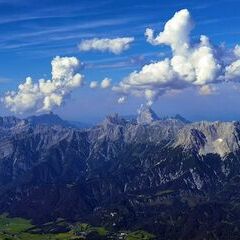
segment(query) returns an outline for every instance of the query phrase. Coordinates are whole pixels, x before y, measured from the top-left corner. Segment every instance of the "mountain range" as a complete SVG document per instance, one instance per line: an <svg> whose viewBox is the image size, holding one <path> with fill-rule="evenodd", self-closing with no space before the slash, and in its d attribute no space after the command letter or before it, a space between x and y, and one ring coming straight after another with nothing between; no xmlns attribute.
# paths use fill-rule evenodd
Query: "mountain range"
<svg viewBox="0 0 240 240"><path fill-rule="evenodd" d="M100 224L115 230L124 229L142 229L154 234L160 239L239 239L240 229L240 122L196 122L192 123L180 116L165 118L161 118L149 107L143 106L139 109L137 118L126 119L116 114L106 117L102 123L92 127L88 126L80 127L62 119L53 113L21 119L14 117L0 117L0 212L30 219L37 223L49 222L59 218L63 218L72 221L82 220L93 224Z"/></svg>

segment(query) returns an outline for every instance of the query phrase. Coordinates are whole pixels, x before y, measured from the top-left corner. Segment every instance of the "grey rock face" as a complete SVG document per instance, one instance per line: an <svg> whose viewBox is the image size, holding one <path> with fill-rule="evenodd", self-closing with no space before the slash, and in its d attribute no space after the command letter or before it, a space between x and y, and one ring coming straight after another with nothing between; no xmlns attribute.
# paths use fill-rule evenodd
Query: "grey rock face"
<svg viewBox="0 0 240 240"><path fill-rule="evenodd" d="M15 117L10 116L8 117L0 117L0 128L3 129L8 129L13 128L20 127L27 124L27 120L22 120Z"/></svg>
<svg viewBox="0 0 240 240"><path fill-rule="evenodd" d="M148 106L142 105L138 111L137 123L140 124L149 124L155 121L159 120L159 118L153 110Z"/></svg>
<svg viewBox="0 0 240 240"><path fill-rule="evenodd" d="M175 147L180 146L186 149L193 149L197 151L201 155L206 155L210 153L214 154L218 154L222 157L231 153L233 153L239 150L240 142L239 138L240 126L239 122L201 122L199 123L195 123L186 125L178 134L173 145Z"/></svg>

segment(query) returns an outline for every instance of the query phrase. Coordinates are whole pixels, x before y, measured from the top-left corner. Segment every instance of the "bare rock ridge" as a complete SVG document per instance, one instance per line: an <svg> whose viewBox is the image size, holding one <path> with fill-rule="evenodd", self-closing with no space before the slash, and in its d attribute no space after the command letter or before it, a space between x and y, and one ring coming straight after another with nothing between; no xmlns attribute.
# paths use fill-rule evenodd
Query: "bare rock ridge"
<svg viewBox="0 0 240 240"><path fill-rule="evenodd" d="M151 107L143 105L142 105L138 111L137 122L139 124L149 124L153 122L154 121L159 120L159 118L155 112L151 109Z"/></svg>
<svg viewBox="0 0 240 240"><path fill-rule="evenodd" d="M144 106L142 105L138 111L137 121L127 120L117 114L107 116L103 122L97 128L103 128L102 133L110 135L114 133L122 136L124 141L138 141L158 143L164 141L168 141L173 148L180 147L184 149L197 151L199 155L205 155L211 153L218 154L222 157L227 154L237 151L240 145L239 138L240 124L237 122L201 122L191 123L178 114L174 117L161 119L157 115L149 106ZM72 124L67 121L63 120L57 115L51 113L42 115L30 117L22 120L15 117L0 117L0 127L2 130L0 136L4 136L9 133L10 129L12 134L16 133L31 126L34 128L39 128L39 126L52 127L56 126L64 128L79 129L79 126ZM91 128L88 132L96 132L96 127L91 130ZM107 136L110 138L113 136ZM121 131L117 133L116 131Z"/></svg>
<svg viewBox="0 0 240 240"><path fill-rule="evenodd" d="M223 157L228 154L233 153L239 150L240 142L239 140L240 126L239 122L201 122L189 124L182 128L177 135L173 146L175 147L180 146L184 149L193 149L197 151L199 155L206 155L211 153L213 154L217 154Z"/></svg>

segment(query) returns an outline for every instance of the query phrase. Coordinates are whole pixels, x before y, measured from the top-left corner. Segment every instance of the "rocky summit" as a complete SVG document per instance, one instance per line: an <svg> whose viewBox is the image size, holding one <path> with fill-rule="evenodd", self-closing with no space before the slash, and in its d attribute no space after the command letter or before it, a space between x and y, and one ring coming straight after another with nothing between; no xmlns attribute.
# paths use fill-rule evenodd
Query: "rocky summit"
<svg viewBox="0 0 240 240"><path fill-rule="evenodd" d="M150 107L142 106L136 121L127 120L117 115L109 116L100 124L93 127L81 129L62 120L57 116L52 114L36 117L32 117L24 120L13 117L0 117L0 212L30 219L37 223L48 222L62 217L71 221L79 220L95 224L100 224L117 230L122 229L142 229L154 234L159 239L226 239L231 232L231 239L239 239L240 233L240 204L240 122L203 122L191 123L180 116L172 118L159 118Z"/></svg>
<svg viewBox="0 0 240 240"><path fill-rule="evenodd" d="M154 121L159 120L159 118L156 114L150 107L143 105L142 104L139 110L138 109L138 113L137 122L140 124L149 124L153 122Z"/></svg>

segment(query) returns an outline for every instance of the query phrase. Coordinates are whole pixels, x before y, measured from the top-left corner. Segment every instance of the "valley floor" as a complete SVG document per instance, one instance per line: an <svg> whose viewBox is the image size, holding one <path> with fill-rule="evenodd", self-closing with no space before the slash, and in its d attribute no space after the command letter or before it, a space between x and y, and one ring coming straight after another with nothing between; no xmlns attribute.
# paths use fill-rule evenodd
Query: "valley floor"
<svg viewBox="0 0 240 240"><path fill-rule="evenodd" d="M32 224L31 221L21 218L10 218L5 214L0 216L0 240L85 240L83 239L90 240L118 239L125 240L147 240L156 239L153 235L146 232L140 230L133 232L124 231L118 232L112 232L108 230L103 227L94 227L88 224L78 222L73 224L68 223L63 219L59 219L55 222L51 222L38 226Z"/></svg>

